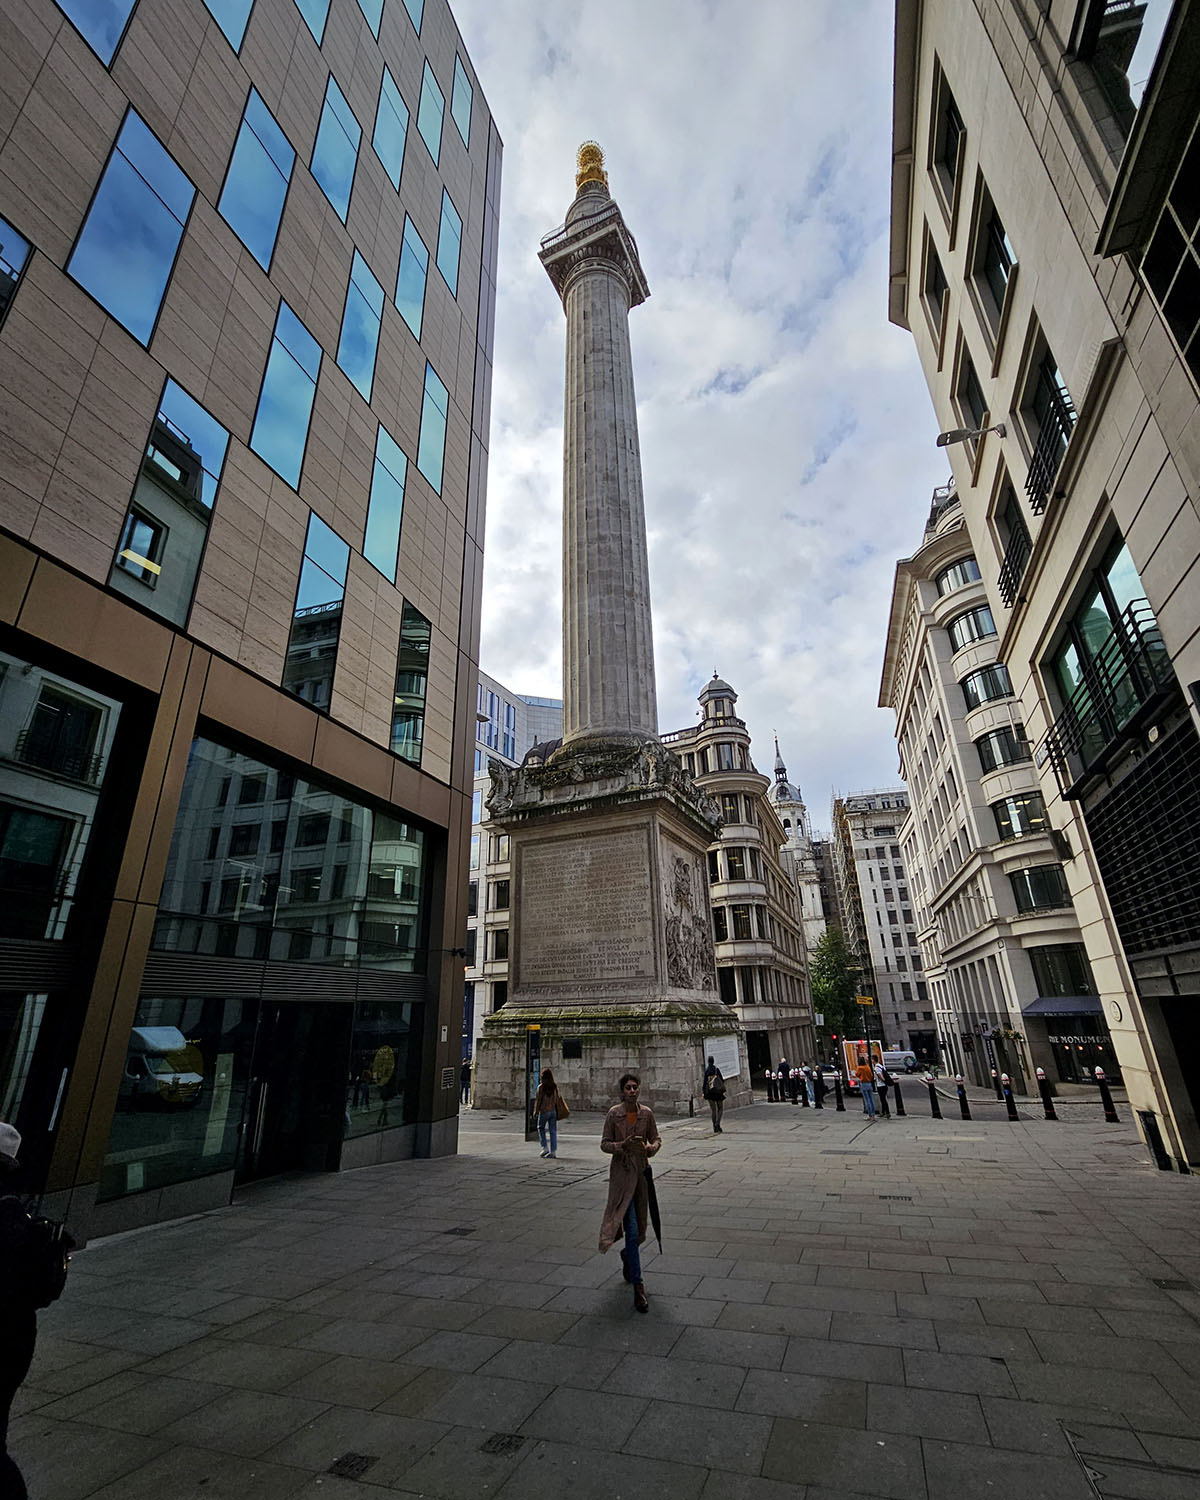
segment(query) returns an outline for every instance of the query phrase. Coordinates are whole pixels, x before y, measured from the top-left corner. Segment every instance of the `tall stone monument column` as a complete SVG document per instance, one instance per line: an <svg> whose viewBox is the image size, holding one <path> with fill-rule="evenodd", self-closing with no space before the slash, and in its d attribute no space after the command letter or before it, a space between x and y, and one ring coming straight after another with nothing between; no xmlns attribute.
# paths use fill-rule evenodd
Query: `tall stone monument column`
<svg viewBox="0 0 1200 1500"><path fill-rule="evenodd" d="M579 151L576 195L562 227L543 239L539 255L563 303L567 333L564 439L563 606L563 740L534 748L517 770L492 759L488 806L494 825L510 834L511 912L508 1004L485 1020L475 1062L475 1106L519 1107L526 1098L526 1048L531 1033L573 1107L606 1108L617 1099L616 1077L626 1068L641 1073L644 1096L660 1110L682 1112L699 1096L706 1051L718 1054L732 1104L751 1099L745 1044L735 1015L717 996L706 853L720 826L720 812L658 738L647 548L628 313L650 295L633 238L609 192L600 148L589 141Z"/></svg>

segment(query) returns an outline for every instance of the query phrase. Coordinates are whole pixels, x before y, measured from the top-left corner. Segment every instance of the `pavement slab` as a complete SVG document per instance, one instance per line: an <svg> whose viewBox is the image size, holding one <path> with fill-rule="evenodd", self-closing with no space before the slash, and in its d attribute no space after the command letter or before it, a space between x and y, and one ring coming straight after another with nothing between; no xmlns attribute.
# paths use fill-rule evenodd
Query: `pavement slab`
<svg viewBox="0 0 1200 1500"><path fill-rule="evenodd" d="M17 1401L9 1441L38 1500L165 1500L194 1495L243 1500L366 1500L371 1493L449 1500L593 1500L630 1492L643 1500L965 1500L1007 1493L1029 1500L1196 1500L1200 1493L1200 1381L1192 1373L1200 1340L1200 1182L1154 1170L1128 1125L980 1119L965 1127L918 1116L867 1131L853 1114L794 1112L762 1104L729 1113L717 1144L698 1121L660 1120L663 1248L643 1247L650 1315L637 1316L616 1255L595 1252L606 1181L598 1116L573 1114L558 1163L540 1163L514 1116L463 1114L459 1156L270 1182L239 1191L234 1207L96 1242L76 1254L66 1295L42 1315L37 1358Z"/></svg>

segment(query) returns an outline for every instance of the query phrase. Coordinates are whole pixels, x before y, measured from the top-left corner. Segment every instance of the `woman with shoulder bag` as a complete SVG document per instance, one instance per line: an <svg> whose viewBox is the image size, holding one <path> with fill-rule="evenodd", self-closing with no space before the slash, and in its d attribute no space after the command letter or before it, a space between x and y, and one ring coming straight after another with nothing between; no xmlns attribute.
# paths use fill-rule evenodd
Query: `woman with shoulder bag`
<svg viewBox="0 0 1200 1500"><path fill-rule="evenodd" d="M547 1068L542 1071L540 1085L535 1099L534 1108L542 1158L557 1159L557 1122L560 1117L565 1119L569 1112L566 1101L558 1090L552 1071Z"/></svg>
<svg viewBox="0 0 1200 1500"><path fill-rule="evenodd" d="M714 1133L723 1133L721 1123L726 1095L725 1081L721 1072L717 1067L713 1056L709 1056L708 1065L703 1076L702 1094L709 1104Z"/></svg>

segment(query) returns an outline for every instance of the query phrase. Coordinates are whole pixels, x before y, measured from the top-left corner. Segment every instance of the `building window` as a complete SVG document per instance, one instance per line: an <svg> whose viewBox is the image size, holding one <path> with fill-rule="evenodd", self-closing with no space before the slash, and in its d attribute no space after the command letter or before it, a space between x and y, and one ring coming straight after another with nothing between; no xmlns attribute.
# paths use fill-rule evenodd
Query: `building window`
<svg viewBox="0 0 1200 1500"><path fill-rule="evenodd" d="M421 335L429 253L411 221L406 215L394 303L415 338L419 339Z"/></svg>
<svg viewBox="0 0 1200 1500"><path fill-rule="evenodd" d="M255 88L251 88L217 209L265 271L269 270L295 158L294 150Z"/></svg>
<svg viewBox="0 0 1200 1500"><path fill-rule="evenodd" d="M383 0L358 0L358 5L374 36L378 40L383 8Z"/></svg>
<svg viewBox="0 0 1200 1500"><path fill-rule="evenodd" d="M987 406L972 359L964 346L957 390L957 399L964 418L969 420L969 425L977 431L984 427L988 413Z"/></svg>
<svg viewBox="0 0 1200 1500"><path fill-rule="evenodd" d="M133 109L128 111L67 266L67 272L143 345L149 345L195 194L192 184Z"/></svg>
<svg viewBox="0 0 1200 1500"><path fill-rule="evenodd" d="M947 281L937 252L927 232L925 269L922 289L935 330L940 334L945 297L948 287Z"/></svg>
<svg viewBox="0 0 1200 1500"><path fill-rule="evenodd" d="M717 770L731 770L735 768L735 757L734 746L729 743L721 742L716 745L717 757Z"/></svg>
<svg viewBox="0 0 1200 1500"><path fill-rule="evenodd" d="M416 31L419 36L421 28L424 0L404 0L405 8Z"/></svg>
<svg viewBox="0 0 1200 1500"><path fill-rule="evenodd" d="M723 907L713 907L713 915L714 937L716 941L723 942L728 940L728 925L726 912Z"/></svg>
<svg viewBox="0 0 1200 1500"><path fill-rule="evenodd" d="M975 278L987 288L987 293L982 300L986 311L991 311L993 326L998 325L1012 273L1016 263L1016 256L1002 222L988 194L984 189L980 215L980 235L976 255Z"/></svg>
<svg viewBox="0 0 1200 1500"><path fill-rule="evenodd" d="M261 829L259 823L236 824L231 830L228 853L230 857L251 855L258 852Z"/></svg>
<svg viewBox="0 0 1200 1500"><path fill-rule="evenodd" d="M947 623L946 629L950 638L952 649L956 651L974 642L996 635L996 629L990 609L986 606L979 606L957 616Z"/></svg>
<svg viewBox="0 0 1200 1500"><path fill-rule="evenodd" d="M491 935L492 950L491 958L496 961L506 960L509 955L509 930L505 928L494 929Z"/></svg>
<svg viewBox="0 0 1200 1500"><path fill-rule="evenodd" d="M465 147L469 145L469 141L473 94L473 90L460 58L456 54L452 90L451 115Z"/></svg>
<svg viewBox="0 0 1200 1500"><path fill-rule="evenodd" d="M510 905L510 881L506 879L493 882L491 887L492 895L492 909L498 911L508 910Z"/></svg>
<svg viewBox="0 0 1200 1500"><path fill-rule="evenodd" d="M726 850L726 857L728 869L728 878L732 881L746 879L746 869L745 852L743 848L733 847Z"/></svg>
<svg viewBox="0 0 1200 1500"><path fill-rule="evenodd" d="M1032 550L1030 535L1019 502L1011 484L1005 481L1002 502L998 509L998 527L1004 548L1004 556L999 579L999 589L1002 601L1007 608L1013 605Z"/></svg>
<svg viewBox="0 0 1200 1500"><path fill-rule="evenodd" d="M475 789L472 794L472 823L477 824L481 822L482 818L483 794L480 789Z"/></svg>
<svg viewBox="0 0 1200 1500"><path fill-rule="evenodd" d="M324 31L328 15L330 0L295 0L297 8L318 46L322 44Z"/></svg>
<svg viewBox="0 0 1200 1500"><path fill-rule="evenodd" d="M384 67L372 143L373 147L394 188L399 190L409 121L409 111L388 68Z"/></svg>
<svg viewBox="0 0 1200 1500"><path fill-rule="evenodd" d="M106 67L111 63L126 28L136 0L104 0L104 4L92 0L59 0L59 7Z"/></svg>
<svg viewBox="0 0 1200 1500"><path fill-rule="evenodd" d="M718 859L717 851L710 849L707 854L708 872L710 884L717 883L720 879Z"/></svg>
<svg viewBox="0 0 1200 1500"><path fill-rule="evenodd" d="M508 996L508 980L501 980L494 983L492 989L493 1012L499 1011L506 1005Z"/></svg>
<svg viewBox="0 0 1200 1500"><path fill-rule="evenodd" d="M336 362L366 401L371 400L384 297L383 290L357 249L354 253L345 304Z"/></svg>
<svg viewBox="0 0 1200 1500"><path fill-rule="evenodd" d="M1027 474L1026 493L1035 515L1044 511L1076 420L1076 411L1064 380L1052 354L1047 350L1038 364L1021 412L1033 450Z"/></svg>
<svg viewBox="0 0 1200 1500"><path fill-rule="evenodd" d="M315 513L310 513L303 559L283 677L283 688L322 710L328 711L336 660L350 547Z"/></svg>
<svg viewBox="0 0 1200 1500"><path fill-rule="evenodd" d="M205 5L222 31L235 53L239 52L241 47L254 0L205 0Z"/></svg>
<svg viewBox="0 0 1200 1500"><path fill-rule="evenodd" d="M975 741L982 771L986 773L1001 767L1028 761L1032 756L1022 725L1003 727L985 734Z"/></svg>
<svg viewBox="0 0 1200 1500"><path fill-rule="evenodd" d="M420 765L426 702L431 633L431 622L412 605L406 601L404 605L398 654L391 737L391 750L414 765Z"/></svg>
<svg viewBox="0 0 1200 1500"><path fill-rule="evenodd" d="M980 580L981 576L975 557L966 557L946 568L937 575L935 582L939 596L944 596L955 590Z"/></svg>
<svg viewBox="0 0 1200 1500"><path fill-rule="evenodd" d="M1045 806L1040 793L1032 792L1009 797L991 804L1000 840L1004 840L1047 831L1049 827Z"/></svg>
<svg viewBox="0 0 1200 1500"><path fill-rule="evenodd" d="M942 76L940 83L937 113L935 119L935 132L933 158L948 194L952 194L958 178L965 141L965 126L950 89Z"/></svg>
<svg viewBox="0 0 1200 1500"><path fill-rule="evenodd" d="M462 231L462 221L448 193L444 188L443 193L436 259L437 266L452 295L457 297L457 289Z"/></svg>
<svg viewBox="0 0 1200 1500"><path fill-rule="evenodd" d="M1121 137L1128 137L1173 9L1170 4L1123 4L1118 0L1089 0L1077 10L1072 50L1079 59L1090 61ZM1086 90L1084 98L1094 91Z"/></svg>
<svg viewBox="0 0 1200 1500"><path fill-rule="evenodd" d="M286 302L281 299L249 447L294 488L298 487L321 360L321 348Z"/></svg>
<svg viewBox="0 0 1200 1500"><path fill-rule="evenodd" d="M491 835L489 843L489 863L507 862L510 856L510 836L506 834Z"/></svg>
<svg viewBox="0 0 1200 1500"><path fill-rule="evenodd" d="M971 710L987 702L999 700L1013 695L1012 684L1006 667L1001 663L995 663L970 674L960 682L967 710Z"/></svg>
<svg viewBox="0 0 1200 1500"><path fill-rule="evenodd" d="M0 325L2 323L15 294L19 281L30 255L30 244L5 220L0 217Z"/></svg>
<svg viewBox="0 0 1200 1500"><path fill-rule="evenodd" d="M481 839L481 835L477 833L472 833L470 841L470 846L469 865L471 869L478 869L480 865Z"/></svg>
<svg viewBox="0 0 1200 1500"><path fill-rule="evenodd" d="M441 494L442 486L448 410L448 392L431 365L427 363L418 446L417 466L436 493Z"/></svg>
<svg viewBox="0 0 1200 1500"><path fill-rule="evenodd" d="M721 793L721 801L722 815L726 823L737 823L740 819L739 798L737 794L729 793Z"/></svg>
<svg viewBox="0 0 1200 1500"><path fill-rule="evenodd" d="M419 132L436 166L439 162L444 112L444 97L437 83L430 65L427 59L424 66L417 122Z"/></svg>
<svg viewBox="0 0 1200 1500"><path fill-rule="evenodd" d="M1057 998L1093 994L1097 993L1084 946L1082 943L1032 947L1026 950L1032 967L1038 996Z"/></svg>
<svg viewBox="0 0 1200 1500"><path fill-rule="evenodd" d="M1057 863L1010 872L1009 876L1018 912L1024 913L1038 910L1070 907L1071 901L1062 866Z"/></svg>
<svg viewBox="0 0 1200 1500"><path fill-rule="evenodd" d="M364 557L390 581L395 582L402 522L407 466L407 458L381 424L377 434L376 450L363 548Z"/></svg>
<svg viewBox="0 0 1200 1500"><path fill-rule="evenodd" d="M1200 212L1196 197L1196 184L1200 179L1200 134L1197 130L1177 172L1140 267L1143 276L1195 380L1200 384Z"/></svg>
<svg viewBox="0 0 1200 1500"><path fill-rule="evenodd" d="M478 891L479 885L478 881L470 881L469 884L467 910L468 917L475 917L478 913Z"/></svg>
<svg viewBox="0 0 1200 1500"><path fill-rule="evenodd" d="M310 167L313 176L342 222L346 221L361 138L361 128L331 72L329 77Z"/></svg>
<svg viewBox="0 0 1200 1500"><path fill-rule="evenodd" d="M733 923L733 936L735 940L752 938L751 918L749 905L736 905L731 908Z"/></svg>
<svg viewBox="0 0 1200 1500"><path fill-rule="evenodd" d="M127 515L118 548L115 566L137 579L151 589L155 587L162 569L161 562L168 534L166 527L151 517L132 506Z"/></svg>

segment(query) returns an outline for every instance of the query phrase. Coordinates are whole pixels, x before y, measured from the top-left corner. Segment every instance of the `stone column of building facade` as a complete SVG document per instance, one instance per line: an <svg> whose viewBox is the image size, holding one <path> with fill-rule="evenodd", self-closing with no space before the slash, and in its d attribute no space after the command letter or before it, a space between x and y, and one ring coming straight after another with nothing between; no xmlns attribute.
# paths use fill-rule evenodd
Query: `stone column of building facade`
<svg viewBox="0 0 1200 1500"><path fill-rule="evenodd" d="M720 812L658 738L646 534L627 312L650 295L635 243L608 189L599 148L589 142L580 150L577 192L563 226L542 241L541 258L565 308L567 331L564 455L563 600L563 740L534 748L516 771L494 760L488 806L496 826L510 833L512 904L509 1001L485 1023L475 1059L475 1106L517 1107L527 1097L526 1046L531 1032L538 1037L541 1066L550 1066L573 1106L605 1108L617 1098L617 1078L626 1068L641 1074L644 1094L661 1110L683 1112L699 1094L706 1053L714 1052L729 1081L729 1103L749 1102L749 1076L740 1025L717 994L705 852L720 827Z"/></svg>

